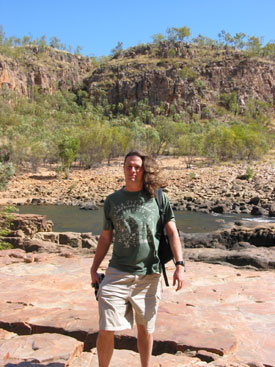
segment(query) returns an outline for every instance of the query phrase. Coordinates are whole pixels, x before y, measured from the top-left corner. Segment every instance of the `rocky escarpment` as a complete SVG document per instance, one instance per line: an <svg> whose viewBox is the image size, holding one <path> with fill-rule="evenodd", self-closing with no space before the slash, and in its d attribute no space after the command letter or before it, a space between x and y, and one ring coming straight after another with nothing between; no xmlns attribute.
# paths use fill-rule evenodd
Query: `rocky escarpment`
<svg viewBox="0 0 275 367"><path fill-rule="evenodd" d="M250 97L262 101L275 103L274 61L250 58L243 52L219 48L207 48L190 45L179 42L167 41L157 44L150 44L138 46L117 54L100 66L96 66L91 58L75 55L48 47L27 46L11 49L10 56L0 54L0 87L6 87L31 97L35 86L43 91L51 93L59 89L75 90L84 88L89 94L94 103L106 103L106 98L110 105L116 106L123 103L119 108L120 112L129 113L130 107L136 106L138 102L146 100L156 114L160 113L167 114L182 111L199 114L203 118L211 118L211 104L216 104L221 93L236 93L238 106L244 110Z"/></svg>
<svg viewBox="0 0 275 367"><path fill-rule="evenodd" d="M274 61L265 62L249 58L244 54L236 51L205 49L179 43L161 43L158 47L147 45L139 47L126 51L119 57L95 70L89 78L85 80L86 90L98 100L100 100L99 90L104 90L104 96L112 106L124 102L124 112L129 111L129 107L136 105L139 101L146 100L155 110L156 114L161 105L166 113L184 110L191 111L205 117L210 113L209 104L216 103L220 94L235 92L241 109L245 107L250 97L268 102L275 102L275 84ZM171 50L174 50L173 57L171 57Z"/></svg>
<svg viewBox="0 0 275 367"><path fill-rule="evenodd" d="M11 56L0 55L0 87L6 87L21 94L31 97L35 86L42 91L50 93L60 89L71 90L79 86L82 82L83 78L87 76L93 68L93 64L91 59L61 51L48 47L41 48L36 46L35 47L25 46L13 51L18 53L17 57Z"/></svg>

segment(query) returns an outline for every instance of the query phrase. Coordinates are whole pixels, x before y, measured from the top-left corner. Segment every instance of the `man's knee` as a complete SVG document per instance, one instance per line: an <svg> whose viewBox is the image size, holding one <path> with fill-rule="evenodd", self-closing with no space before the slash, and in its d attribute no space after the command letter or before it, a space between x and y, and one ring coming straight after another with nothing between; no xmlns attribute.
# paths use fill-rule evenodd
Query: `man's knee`
<svg viewBox="0 0 275 367"><path fill-rule="evenodd" d="M106 330L99 330L98 336L100 337L107 338L112 337L114 335L114 331Z"/></svg>
<svg viewBox="0 0 275 367"><path fill-rule="evenodd" d="M143 336L149 336L153 333L149 330L147 330L147 329L144 325L140 324L137 324L138 335Z"/></svg>

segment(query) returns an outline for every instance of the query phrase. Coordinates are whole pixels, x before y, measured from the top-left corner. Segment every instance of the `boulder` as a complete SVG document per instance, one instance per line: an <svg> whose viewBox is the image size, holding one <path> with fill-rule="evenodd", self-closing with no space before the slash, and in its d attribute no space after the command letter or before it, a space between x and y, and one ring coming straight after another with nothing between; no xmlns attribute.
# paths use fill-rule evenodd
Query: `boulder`
<svg viewBox="0 0 275 367"><path fill-rule="evenodd" d="M86 248L94 250L94 252L95 252L97 245L97 241L93 239L82 239L82 248Z"/></svg>
<svg viewBox="0 0 275 367"><path fill-rule="evenodd" d="M3 342L0 346L0 362L2 361L2 365L9 366L22 366L26 367L39 366L47 366L45 365L60 367L66 367L70 366L74 358L80 356L83 350L83 343L69 336L52 333L46 333L42 334L38 334L12 337L14 338Z"/></svg>
<svg viewBox="0 0 275 367"><path fill-rule="evenodd" d="M27 252L38 252L57 253L58 251L57 244L53 243L54 242L45 241L37 239L25 239L23 242L22 248Z"/></svg>
<svg viewBox="0 0 275 367"><path fill-rule="evenodd" d="M201 261L216 264L230 264L237 267L251 267L264 270L269 269L275 269L275 248L263 248L252 246L248 246L244 247L240 247L234 250L202 248L198 249L185 249L185 257L190 260L197 261Z"/></svg>
<svg viewBox="0 0 275 367"><path fill-rule="evenodd" d="M258 206L254 205L252 208L251 213L251 215L262 216L266 214L266 211L262 208Z"/></svg>
<svg viewBox="0 0 275 367"><path fill-rule="evenodd" d="M96 204L94 203L85 203L84 205L80 206L80 209L83 210L98 210L98 208Z"/></svg>
<svg viewBox="0 0 275 367"><path fill-rule="evenodd" d="M226 212L227 210L226 205L221 204L213 206L210 210L216 213L222 214Z"/></svg>
<svg viewBox="0 0 275 367"><path fill-rule="evenodd" d="M251 198L248 203L248 204L252 204L257 206L258 205L260 201L260 197L256 196L256 197Z"/></svg>
<svg viewBox="0 0 275 367"><path fill-rule="evenodd" d="M275 217L275 204L271 204L269 208L269 217Z"/></svg>
<svg viewBox="0 0 275 367"><path fill-rule="evenodd" d="M79 233L71 232L61 232L63 233L59 233L59 244L63 244L68 245L72 247L75 247L80 248L82 243L81 236Z"/></svg>
<svg viewBox="0 0 275 367"><path fill-rule="evenodd" d="M269 224L261 224L251 228L238 225L224 230L220 230L212 233L205 233L189 234L181 232L181 236L186 248L200 248L204 247L211 248L216 248L231 249L240 243L245 242L255 246L262 247L270 247L275 246L275 226L274 222Z"/></svg>
<svg viewBox="0 0 275 367"><path fill-rule="evenodd" d="M33 237L35 233L40 232L47 232L52 230L52 221L48 221L46 220L46 216L41 215L27 214L14 214L14 218L11 223L11 230L14 231L20 230L23 231L25 236L29 238Z"/></svg>
<svg viewBox="0 0 275 367"><path fill-rule="evenodd" d="M57 243L59 243L59 233L55 232L39 232L34 235L34 239L38 239L43 241L47 241Z"/></svg>

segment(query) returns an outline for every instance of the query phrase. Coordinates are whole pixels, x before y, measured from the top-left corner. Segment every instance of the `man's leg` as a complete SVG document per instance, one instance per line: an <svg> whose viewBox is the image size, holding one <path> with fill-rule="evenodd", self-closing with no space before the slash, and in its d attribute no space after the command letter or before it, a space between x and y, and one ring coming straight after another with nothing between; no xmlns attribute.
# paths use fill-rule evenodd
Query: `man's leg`
<svg viewBox="0 0 275 367"><path fill-rule="evenodd" d="M137 324L138 336L137 340L138 350L140 354L141 366L144 367L150 367L151 363L151 359L153 344L153 334L148 333L144 326L140 324Z"/></svg>
<svg viewBox="0 0 275 367"><path fill-rule="evenodd" d="M99 367L108 367L113 353L114 347L114 331L112 331L100 330L98 334L97 341L96 346L97 344L97 351L98 355Z"/></svg>

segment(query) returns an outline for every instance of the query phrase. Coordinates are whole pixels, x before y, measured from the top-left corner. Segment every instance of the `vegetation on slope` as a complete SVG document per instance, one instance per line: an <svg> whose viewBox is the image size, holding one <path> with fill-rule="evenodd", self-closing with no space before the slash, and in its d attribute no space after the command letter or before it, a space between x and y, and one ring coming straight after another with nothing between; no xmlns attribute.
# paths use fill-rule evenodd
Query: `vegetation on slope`
<svg viewBox="0 0 275 367"><path fill-rule="evenodd" d="M126 100L115 104L109 103L104 90L93 87L93 94L89 94L84 88L76 90L59 90L53 93L45 93L35 87L30 98L16 93L7 88L2 88L0 94L0 155L1 185L9 179L13 166L18 168L25 163L30 163L34 169L43 162L56 163L68 178L70 166L75 162L87 168L97 164L104 159L115 157L134 147L142 149L152 154L166 154L185 155L191 161L193 157L200 155L207 157L212 161L227 160L245 160L258 159L274 146L274 139L272 101L266 101L250 98L242 109L234 91L220 94L212 105L207 103L199 115L187 106L180 111L170 107L168 112L165 103L160 102L158 106L153 108L145 98L132 105ZM175 45L181 49L184 45L183 41L190 36L187 27L169 29L166 37L157 34L153 38L153 45L142 45L123 51L121 43L112 51L112 57L104 59L105 65L121 65L134 54L140 53L135 62L148 60L155 65L161 63L176 63L178 49L168 48L167 58L160 57L160 44ZM274 57L274 43L268 43L265 47L257 37L248 37L245 44L245 34L236 34L233 38L222 30L219 41L214 41L202 36L196 37L191 43L195 54L201 55L214 48L216 57L224 51L224 47L233 47L254 57ZM39 47L49 47L64 48L56 41L47 45L44 37L35 41L28 39L22 40L6 39L0 31L0 53L12 57L21 53L27 45L35 43ZM180 70L186 80L192 80L203 93L204 85L192 68L185 65ZM150 50L149 56L143 53L146 48ZM208 57L214 57L214 53L207 52ZM192 59L193 64L200 59ZM114 77L111 73L110 80Z"/></svg>

